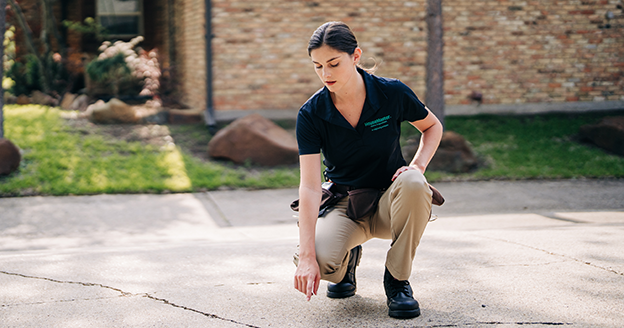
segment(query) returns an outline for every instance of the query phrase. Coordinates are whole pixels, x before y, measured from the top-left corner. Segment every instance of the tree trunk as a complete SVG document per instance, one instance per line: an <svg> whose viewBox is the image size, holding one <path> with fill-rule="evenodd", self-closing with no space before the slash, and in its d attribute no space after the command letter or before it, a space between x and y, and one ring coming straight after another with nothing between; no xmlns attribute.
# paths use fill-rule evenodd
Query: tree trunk
<svg viewBox="0 0 624 328"><path fill-rule="evenodd" d="M0 58L4 59L4 37L5 31L6 13L5 9L6 5L6 0L0 0ZM0 83L0 139L4 138L4 120L3 115L4 95L4 91L2 86ZM4 70L3 72L4 62L0 67L0 77L4 77Z"/></svg>
<svg viewBox="0 0 624 328"><path fill-rule="evenodd" d="M426 68L426 93L425 95L427 107L433 112L444 125L444 93L443 58L443 47L444 43L443 38L442 1L443 0L427 0L427 13L426 20L428 32L428 42Z"/></svg>

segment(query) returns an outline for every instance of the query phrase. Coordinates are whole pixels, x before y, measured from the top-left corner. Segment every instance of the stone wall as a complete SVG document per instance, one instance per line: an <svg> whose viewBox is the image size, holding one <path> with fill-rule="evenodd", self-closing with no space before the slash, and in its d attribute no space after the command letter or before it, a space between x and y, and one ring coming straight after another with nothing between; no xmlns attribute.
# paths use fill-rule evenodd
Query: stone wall
<svg viewBox="0 0 624 328"><path fill-rule="evenodd" d="M620 0L565 0L531 1L491 0L476 1L445 0L443 4L445 53L445 80L446 104L470 104L469 95L474 91L483 94L483 104L498 104L624 100L624 41L624 22ZM316 27L327 21L340 20L347 22L355 32L366 58L374 58L378 65L377 74L401 79L424 98L426 43L425 0L407 1L360 1L338 2L331 1L241 0L213 0L213 32L214 100L216 110L255 109L296 109L321 86L306 52L307 40ZM202 62L196 62L195 71L186 71L189 78L183 88L189 88L186 99L199 104L203 92L192 91L193 87L204 86ZM190 20L203 21L203 1L185 0L185 25L190 26ZM185 30L184 44L193 48L181 51L202 53L203 34ZM200 56L186 57L185 61L201 60ZM613 19L605 18L608 11L613 13ZM374 61L364 61L365 66L372 66Z"/></svg>

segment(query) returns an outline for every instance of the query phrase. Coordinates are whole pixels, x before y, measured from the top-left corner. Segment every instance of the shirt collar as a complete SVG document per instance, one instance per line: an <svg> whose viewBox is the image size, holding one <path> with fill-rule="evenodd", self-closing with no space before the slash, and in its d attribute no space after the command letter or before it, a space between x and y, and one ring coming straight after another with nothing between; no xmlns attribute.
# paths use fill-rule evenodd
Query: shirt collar
<svg viewBox="0 0 624 328"><path fill-rule="evenodd" d="M381 101L387 99L387 97L383 91L377 85L377 81L375 81L375 77L357 66L357 70L363 77L366 90L366 100L370 106L365 105L359 122L362 122L374 115L381 107ZM343 118L335 107L331 99L330 93L326 86L320 91L322 104L321 108L317 108L316 114L323 119L331 123L351 128L350 124Z"/></svg>

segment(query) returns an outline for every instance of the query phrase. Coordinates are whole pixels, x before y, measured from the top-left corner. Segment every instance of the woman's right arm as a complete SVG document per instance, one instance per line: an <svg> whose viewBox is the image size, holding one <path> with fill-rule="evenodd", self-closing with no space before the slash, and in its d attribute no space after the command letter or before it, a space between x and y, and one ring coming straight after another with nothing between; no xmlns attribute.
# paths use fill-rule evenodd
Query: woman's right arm
<svg viewBox="0 0 624 328"><path fill-rule="evenodd" d="M295 288L306 295L309 301L312 295L317 293L320 280L320 272L318 264L316 260L315 245L315 235L316 223L322 194L321 187L321 159L320 154L300 155L300 173L299 200L299 261L295 275L294 284Z"/></svg>

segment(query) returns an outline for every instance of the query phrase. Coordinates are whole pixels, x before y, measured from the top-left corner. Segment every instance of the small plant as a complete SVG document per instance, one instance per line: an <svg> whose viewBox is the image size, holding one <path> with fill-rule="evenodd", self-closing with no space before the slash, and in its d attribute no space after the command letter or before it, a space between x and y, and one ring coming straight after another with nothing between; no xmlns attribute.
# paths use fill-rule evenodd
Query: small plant
<svg viewBox="0 0 624 328"><path fill-rule="evenodd" d="M154 95L158 93L159 85L159 80L161 73L157 57L157 52L153 50L149 52L137 47L138 43L142 42L144 37L138 36L128 42L118 41L114 43L107 41L103 42L99 49L100 55L94 60L87 65L86 70L90 79L102 84L111 91L113 95L118 96L121 89L130 93L144 95Z"/></svg>
<svg viewBox="0 0 624 328"><path fill-rule="evenodd" d="M108 36L107 30L101 25L97 23L95 19L91 17L84 18L84 23L65 20L63 21L63 25L69 29L78 32L82 34L90 34L94 36L100 41L106 39Z"/></svg>
<svg viewBox="0 0 624 328"><path fill-rule="evenodd" d="M16 49L15 42L15 26L10 26L5 32L3 46L4 44L3 65L3 69L4 74L2 84L4 90L8 90L13 88L16 82L7 74L14 64L15 62L15 53Z"/></svg>

